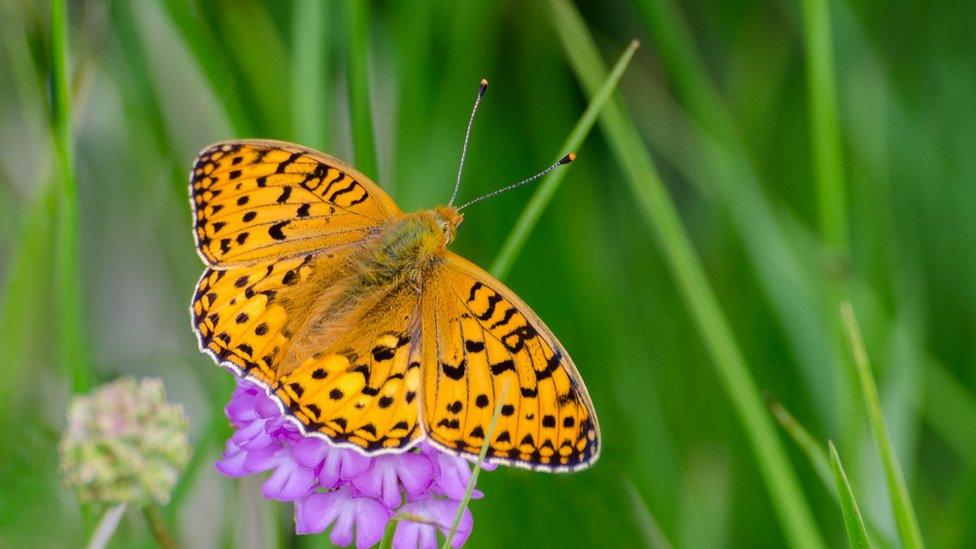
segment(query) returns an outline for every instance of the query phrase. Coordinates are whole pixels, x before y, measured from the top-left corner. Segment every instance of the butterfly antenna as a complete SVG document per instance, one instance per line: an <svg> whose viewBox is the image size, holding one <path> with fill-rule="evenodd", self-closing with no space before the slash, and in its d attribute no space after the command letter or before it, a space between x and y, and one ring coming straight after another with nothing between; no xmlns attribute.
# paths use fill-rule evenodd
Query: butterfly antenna
<svg viewBox="0 0 976 549"><path fill-rule="evenodd" d="M457 208L459 211L469 206L484 200L533 182L545 176L556 169L575 160L576 156L574 153L568 153L558 161L536 175L480 196L464 204Z"/></svg>
<svg viewBox="0 0 976 549"><path fill-rule="evenodd" d="M455 185L448 204L453 205L459 190L464 164L466 157L472 128L475 117L481 101L487 90L488 82L486 79L482 79L480 83L476 98L473 107L467 126L463 143L459 168L457 174Z"/></svg>

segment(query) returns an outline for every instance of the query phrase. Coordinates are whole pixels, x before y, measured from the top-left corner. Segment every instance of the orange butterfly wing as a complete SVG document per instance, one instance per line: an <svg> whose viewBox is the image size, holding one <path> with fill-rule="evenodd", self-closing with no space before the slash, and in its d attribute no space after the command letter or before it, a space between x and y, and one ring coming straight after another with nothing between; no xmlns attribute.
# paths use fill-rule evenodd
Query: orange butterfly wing
<svg viewBox="0 0 976 549"><path fill-rule="evenodd" d="M217 267L268 262L363 239L386 220L402 213L389 196L367 178L348 165L323 153L292 144L273 141L244 140L217 143L202 150L194 164L190 178L190 190L195 222L194 231L198 251L208 265Z"/></svg>
<svg viewBox="0 0 976 549"><path fill-rule="evenodd" d="M419 364L410 360L408 341L417 328L409 322L415 317L417 294L393 288L350 306L343 302L356 283L347 259L384 223L402 212L382 190L354 169L330 156L296 145L270 141L233 141L212 145L200 153L190 177L198 251L209 266L198 283L190 309L200 347L220 363L267 388L285 412L304 431L337 444L370 452L399 451L421 440L416 399L419 392Z"/></svg>
<svg viewBox="0 0 976 549"><path fill-rule="evenodd" d="M477 456L484 442L494 410L504 387L508 388L487 452L489 461L548 471L572 471L587 467L599 456L599 429L592 403L580 376L571 360L550 330L513 292L485 271L451 252L447 252L441 265L425 285L422 301L423 328L423 417L429 440L443 449L469 457Z"/></svg>

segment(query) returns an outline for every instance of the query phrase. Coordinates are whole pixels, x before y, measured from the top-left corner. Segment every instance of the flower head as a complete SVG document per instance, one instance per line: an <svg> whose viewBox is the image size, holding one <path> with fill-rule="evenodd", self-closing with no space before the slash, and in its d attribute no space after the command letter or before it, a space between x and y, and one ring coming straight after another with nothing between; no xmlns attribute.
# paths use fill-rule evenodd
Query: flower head
<svg viewBox="0 0 976 549"><path fill-rule="evenodd" d="M262 488L264 498L295 502L296 533L317 534L328 530L333 545L371 547L380 541L390 521L398 521L394 538L394 548L437 547L437 530L448 534L471 474L470 466L464 459L444 453L428 445L399 454L365 456L355 450L335 447L320 439L302 436L294 425L284 418L273 400L260 387L240 378L238 386L226 408L227 417L236 430L215 466L224 475L236 477L271 471ZM467 509L451 544L460 548L471 533L474 520ZM473 497L482 497L476 490Z"/></svg>
<svg viewBox="0 0 976 549"><path fill-rule="evenodd" d="M62 478L65 484L75 489L82 501L105 504L130 503L141 505L152 502L166 503L179 474L189 459L190 448L187 436L187 422L182 406L166 402L162 381L152 378L137 381L131 378L121 378L98 388L88 395L75 396L69 404L66 427L60 444Z"/></svg>

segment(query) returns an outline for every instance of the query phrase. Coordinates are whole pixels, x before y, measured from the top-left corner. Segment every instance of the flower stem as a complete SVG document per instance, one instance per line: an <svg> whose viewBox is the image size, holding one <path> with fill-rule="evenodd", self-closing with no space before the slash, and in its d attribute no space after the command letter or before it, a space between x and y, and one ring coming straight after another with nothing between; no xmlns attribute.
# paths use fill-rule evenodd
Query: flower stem
<svg viewBox="0 0 976 549"><path fill-rule="evenodd" d="M120 503L106 510L102 516L87 546L87 549L102 549L107 546L115 532L120 521L126 510L126 503Z"/></svg>
<svg viewBox="0 0 976 549"><path fill-rule="evenodd" d="M177 546L163 518L157 505L153 504L149 504L141 508L143 515L146 520L152 535L159 547L165 549L176 549Z"/></svg>
<svg viewBox="0 0 976 549"><path fill-rule="evenodd" d="M478 457L466 487L464 495L459 505L450 529L442 545L442 549L449 549L453 538L457 531L473 492L493 434L500 416L501 409L505 401L510 386L506 383L501 389L497 403Z"/></svg>

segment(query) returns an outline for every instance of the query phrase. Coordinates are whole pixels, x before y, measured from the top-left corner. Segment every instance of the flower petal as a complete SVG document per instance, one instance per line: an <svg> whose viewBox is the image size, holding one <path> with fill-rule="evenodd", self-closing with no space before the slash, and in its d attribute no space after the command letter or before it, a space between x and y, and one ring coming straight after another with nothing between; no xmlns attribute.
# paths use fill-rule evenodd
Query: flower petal
<svg viewBox="0 0 976 549"><path fill-rule="evenodd" d="M323 532L336 518L342 510L343 493L339 492L323 493L319 492L298 500L295 505L295 512L296 534L317 534Z"/></svg>
<svg viewBox="0 0 976 549"><path fill-rule="evenodd" d="M352 543L354 538L353 527L355 515L355 503L348 503L349 507L344 507L338 517L330 532L329 537L330 541L335 545L345 547Z"/></svg>
<svg viewBox="0 0 976 549"><path fill-rule="evenodd" d="M328 444L324 441L315 438L307 437L303 437L295 444L293 452L296 462L306 468L314 470L321 464L330 450Z"/></svg>
<svg viewBox="0 0 976 549"><path fill-rule="evenodd" d="M430 501L430 506L434 514L439 517L438 523L440 527L441 532L446 536L449 532L458 508L460 502L447 499L435 499ZM464 545L471 533L473 528L473 517L469 508L465 508L460 522L450 545L456 549Z"/></svg>
<svg viewBox="0 0 976 549"><path fill-rule="evenodd" d="M430 459L426 456L422 454L412 453L407 453L402 455L397 456L396 467L397 476L408 493L413 496L417 495L427 490L433 480L434 472L434 467Z"/></svg>
<svg viewBox="0 0 976 549"><path fill-rule="evenodd" d="M385 533L386 527L391 517L391 511L382 504L371 498L356 498L359 504L358 512L355 516L357 547L361 549L371 547L381 541Z"/></svg>
<svg viewBox="0 0 976 549"><path fill-rule="evenodd" d="M392 509L399 506L402 498L397 480L395 458L400 456L380 456L373 459L369 469L362 474L351 479L352 485L360 492L365 495L381 499L386 506Z"/></svg>
<svg viewBox="0 0 976 549"><path fill-rule="evenodd" d="M357 477L367 470L372 462L372 458L364 456L353 450L344 448L329 447L318 474L320 484L325 487L334 488L338 486L341 480L350 480Z"/></svg>
<svg viewBox="0 0 976 549"><path fill-rule="evenodd" d="M221 474L231 477L238 477L247 475L252 473L246 466L247 452L243 450L231 441L228 441L226 448L220 459L215 462L214 466Z"/></svg>
<svg viewBox="0 0 976 549"><path fill-rule="evenodd" d="M462 500L472 473L470 464L465 459L434 449L426 453L436 465L436 473L431 491L455 500ZM484 495L476 488L472 493L472 499L480 499Z"/></svg>
<svg viewBox="0 0 976 549"><path fill-rule="evenodd" d="M429 499L412 502L405 505L398 511L402 513L416 515L425 519L425 523L418 523L420 539L418 543L422 548L432 541L436 545L435 525L445 537L449 532L460 502L448 499L434 498ZM470 535L473 528L473 519L470 510L466 508L451 543L452 547L457 548L461 547ZM401 521L402 524L409 521Z"/></svg>
<svg viewBox="0 0 976 549"><path fill-rule="evenodd" d="M397 523L393 539L393 545L394 549L416 549L420 547L421 533L422 529L427 528L434 532L433 527L405 520Z"/></svg>
<svg viewBox="0 0 976 549"><path fill-rule="evenodd" d="M277 465L273 473L262 486L262 493L265 498L283 501L294 501L300 498L310 491L316 483L316 478L313 470L302 466L294 459L292 448L282 448L276 453Z"/></svg>
<svg viewBox="0 0 976 549"><path fill-rule="evenodd" d="M315 486L315 478L311 471L303 468L283 465L278 467L262 486L262 494L265 498L283 501L294 501L306 494Z"/></svg>

